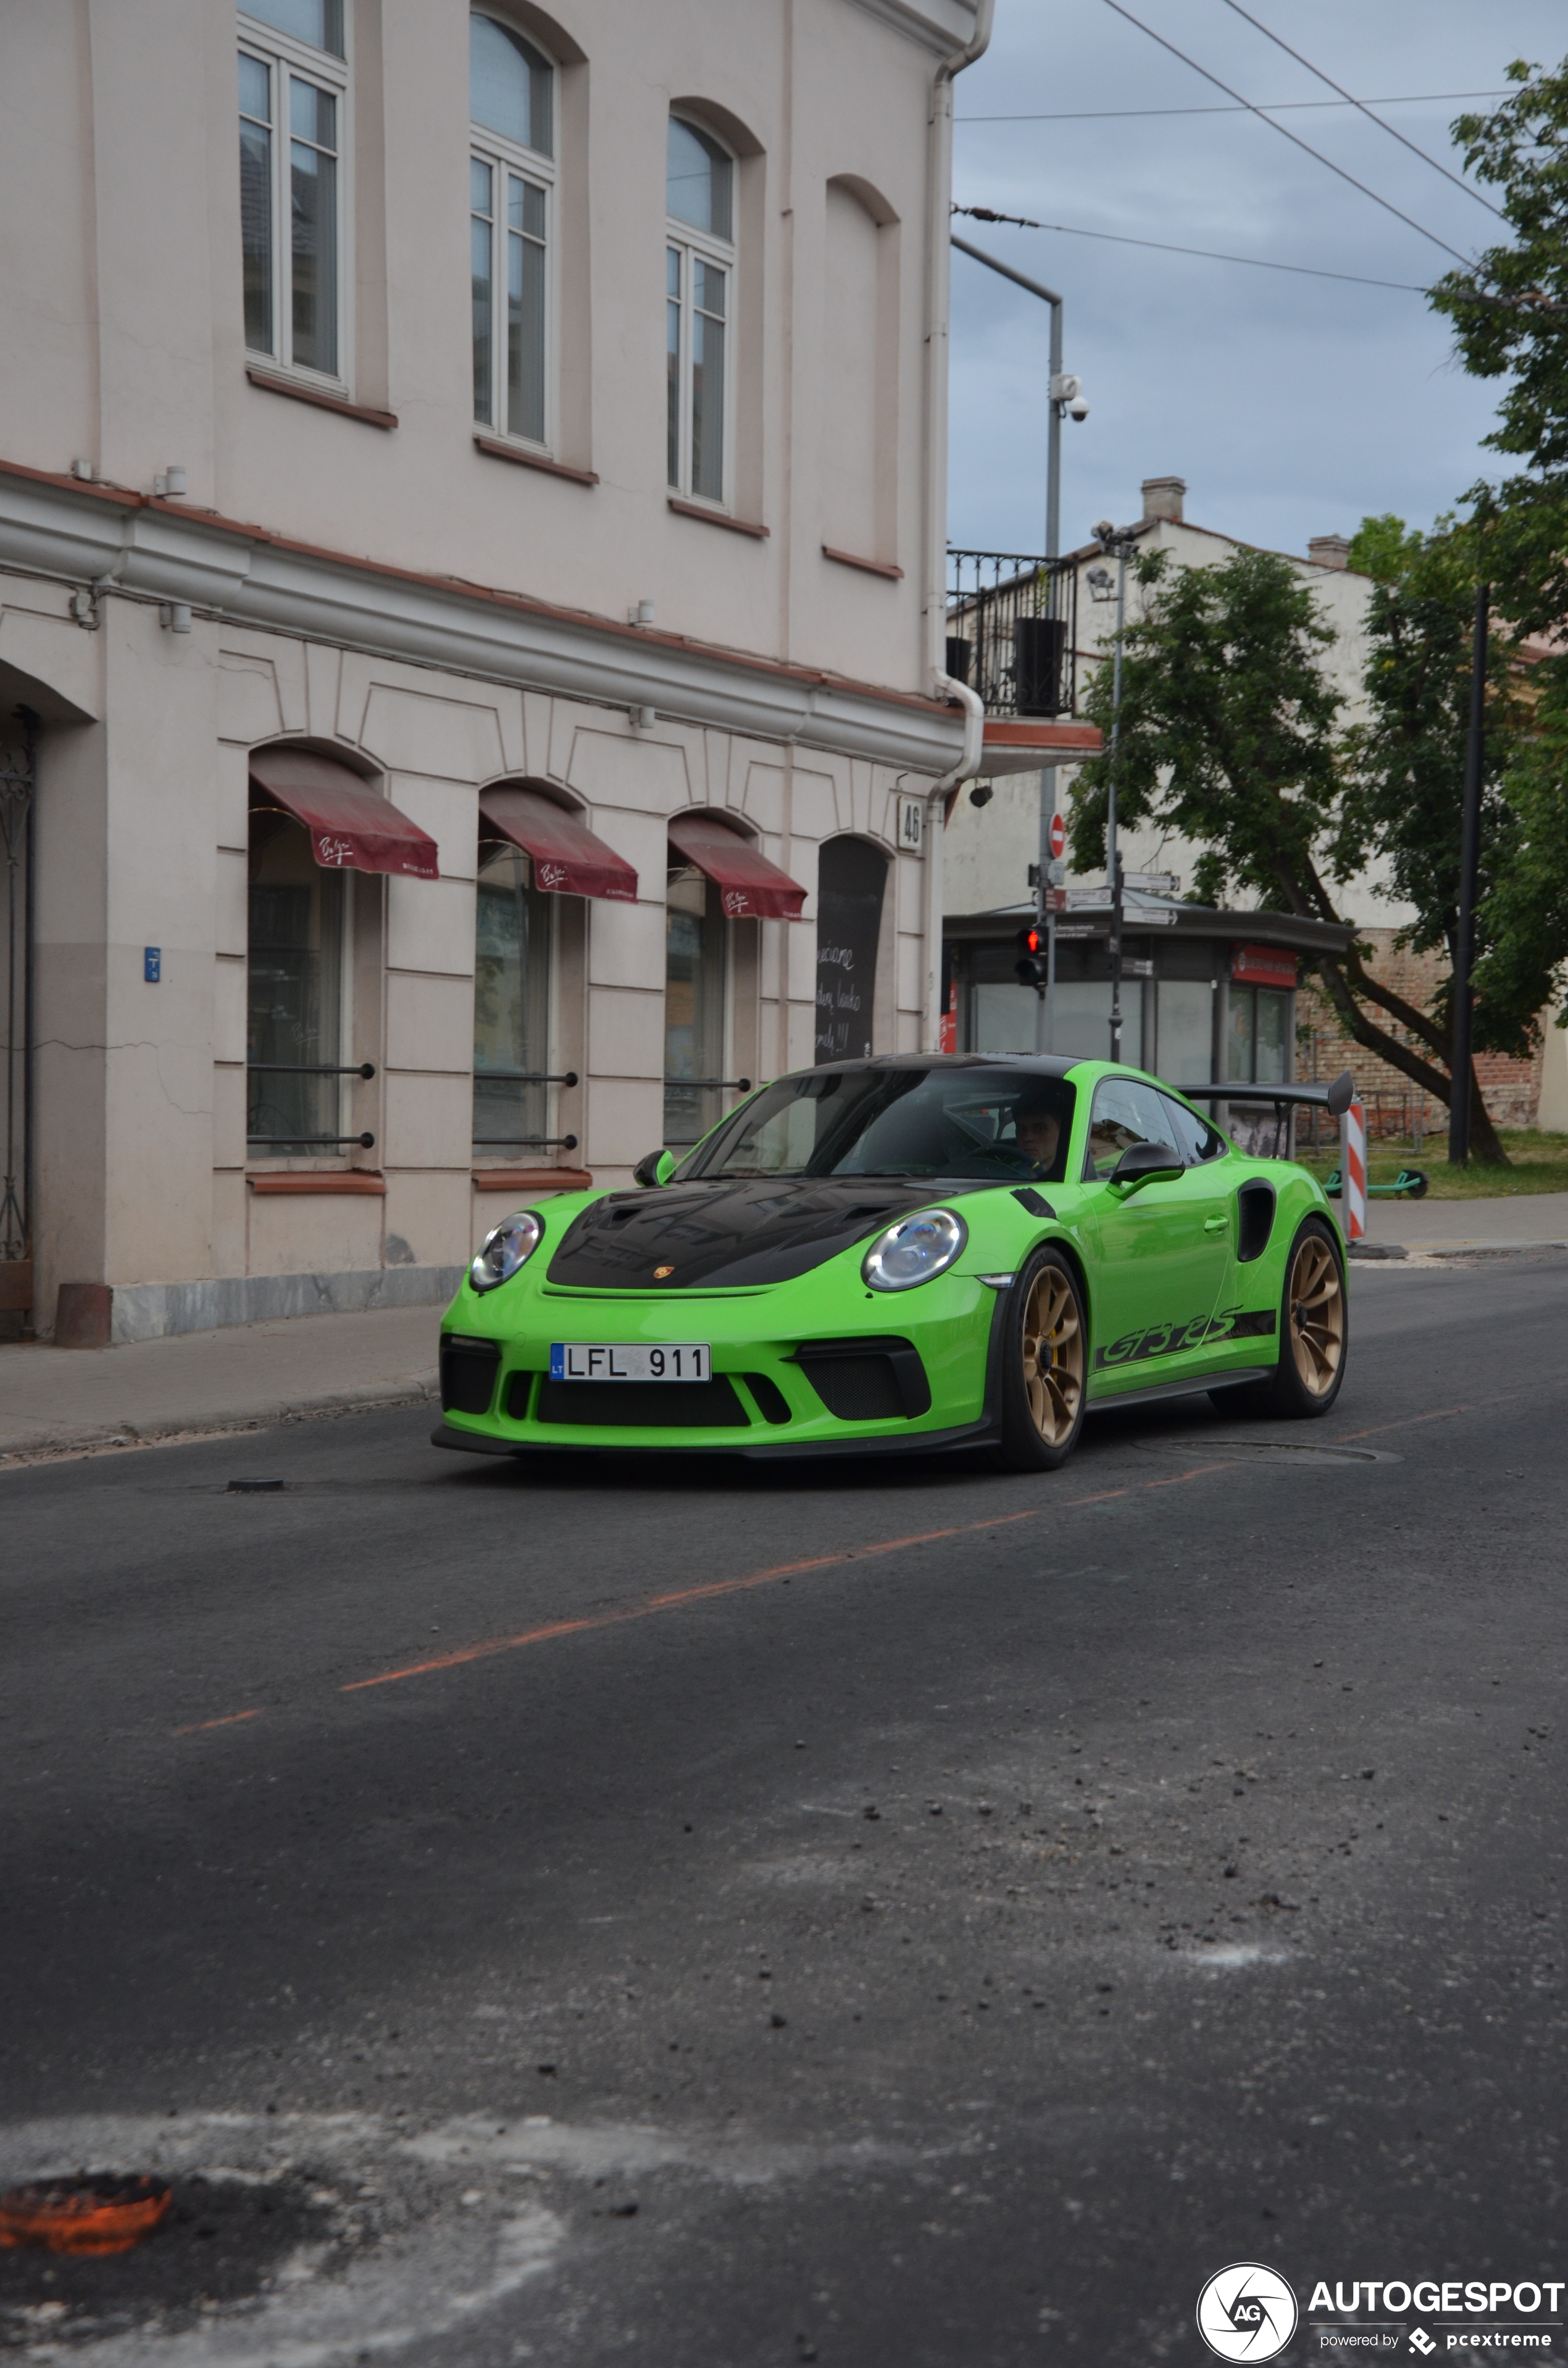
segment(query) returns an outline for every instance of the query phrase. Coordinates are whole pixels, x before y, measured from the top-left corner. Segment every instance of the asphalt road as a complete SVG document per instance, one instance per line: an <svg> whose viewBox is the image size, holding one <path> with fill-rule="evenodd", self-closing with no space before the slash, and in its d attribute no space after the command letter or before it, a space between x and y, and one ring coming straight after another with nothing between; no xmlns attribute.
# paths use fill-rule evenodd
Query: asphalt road
<svg viewBox="0 0 1568 2368"><path fill-rule="evenodd" d="M1096 1421L1062 1473L1026 1479L958 1464L796 1470L498 1466L427 1449L426 1413L376 1414L23 1471L1 1478L0 2186L46 2169L163 2169L180 2209L141 2251L109 2262L0 2251L0 2351L84 2363L656 2363L656 2368L976 2368L1206 2360L1192 2317L1203 2281L1231 2261L1271 2264L1306 2303L1315 2281L1563 2278L1563 1617L1568 1258L1538 1256L1434 1270L1358 1270L1350 1381L1326 1422L1251 1427L1195 1403ZM228 1494L231 1478L284 1479L283 1492ZM1304 2328L1284 2357L1323 2356Z"/></svg>

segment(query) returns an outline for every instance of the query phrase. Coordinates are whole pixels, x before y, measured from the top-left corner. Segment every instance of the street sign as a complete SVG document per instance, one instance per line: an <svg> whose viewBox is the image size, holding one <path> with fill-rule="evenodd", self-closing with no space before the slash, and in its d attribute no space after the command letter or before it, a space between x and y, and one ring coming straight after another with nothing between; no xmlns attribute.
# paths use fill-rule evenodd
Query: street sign
<svg viewBox="0 0 1568 2368"><path fill-rule="evenodd" d="M1045 890L1041 902L1045 910L1059 913L1067 910L1067 892L1062 887L1051 887Z"/></svg>
<svg viewBox="0 0 1568 2368"><path fill-rule="evenodd" d="M1049 850L1051 859L1060 860L1064 856L1066 845L1066 826L1063 815L1058 812L1051 815L1049 829Z"/></svg>
<svg viewBox="0 0 1568 2368"><path fill-rule="evenodd" d="M1175 926L1177 916L1174 908L1165 905L1129 903L1123 899L1123 927L1131 935L1153 927ZM1070 910L1108 913L1111 904L1109 889L1095 888L1069 893L1068 905Z"/></svg>
<svg viewBox="0 0 1568 2368"><path fill-rule="evenodd" d="M1178 876L1168 872L1139 871L1124 871L1123 876L1124 888L1149 894L1175 896L1178 893L1180 883Z"/></svg>

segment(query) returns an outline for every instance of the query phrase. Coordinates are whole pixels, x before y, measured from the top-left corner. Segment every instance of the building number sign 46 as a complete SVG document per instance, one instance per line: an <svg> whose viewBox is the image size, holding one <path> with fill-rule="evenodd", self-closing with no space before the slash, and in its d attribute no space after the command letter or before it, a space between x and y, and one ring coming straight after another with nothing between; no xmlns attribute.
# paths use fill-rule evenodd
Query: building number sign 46
<svg viewBox="0 0 1568 2368"><path fill-rule="evenodd" d="M903 796L899 799L898 844L902 850L920 854L924 844L925 813L924 803L919 797Z"/></svg>

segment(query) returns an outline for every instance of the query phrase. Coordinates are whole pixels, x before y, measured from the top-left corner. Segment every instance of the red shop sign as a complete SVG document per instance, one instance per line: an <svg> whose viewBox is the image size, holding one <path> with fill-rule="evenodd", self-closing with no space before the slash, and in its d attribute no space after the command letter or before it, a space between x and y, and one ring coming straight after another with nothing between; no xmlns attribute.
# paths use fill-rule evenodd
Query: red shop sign
<svg viewBox="0 0 1568 2368"><path fill-rule="evenodd" d="M1297 986L1298 963L1296 954L1279 949L1256 945L1242 945L1233 949L1231 973L1233 982L1290 990Z"/></svg>

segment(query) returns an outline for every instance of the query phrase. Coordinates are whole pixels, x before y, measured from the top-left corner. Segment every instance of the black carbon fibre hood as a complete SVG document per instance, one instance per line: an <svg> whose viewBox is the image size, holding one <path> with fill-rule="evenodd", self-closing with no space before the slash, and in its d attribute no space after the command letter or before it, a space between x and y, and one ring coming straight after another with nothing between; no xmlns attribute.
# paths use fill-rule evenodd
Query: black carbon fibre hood
<svg viewBox="0 0 1568 2368"><path fill-rule="evenodd" d="M609 1194L584 1210L569 1226L549 1261L547 1280L569 1288L679 1291L689 1287L754 1287L793 1280L906 1214L982 1188L972 1183L946 1186L935 1179L912 1182L863 1178L811 1178L686 1183Z"/></svg>

